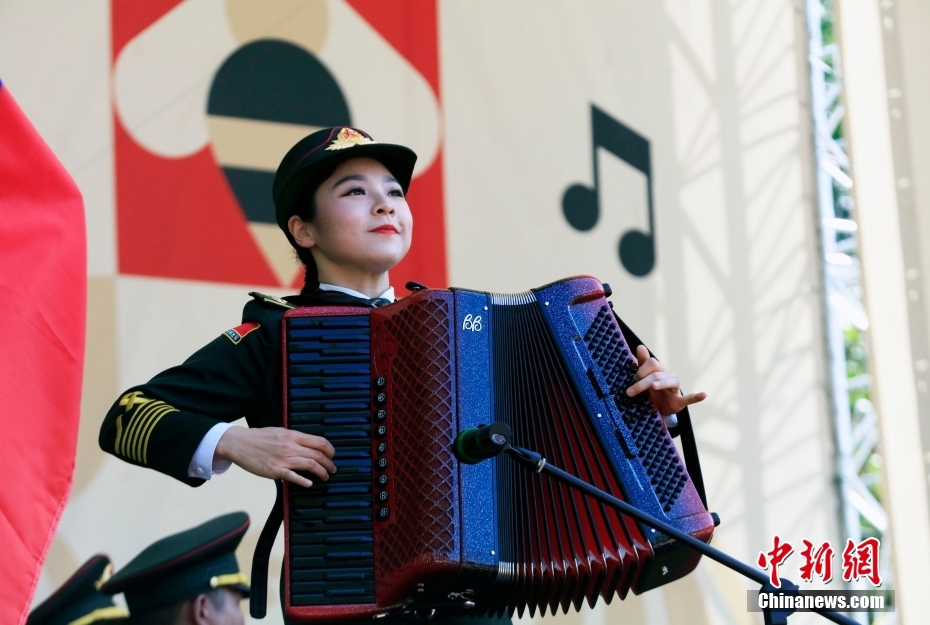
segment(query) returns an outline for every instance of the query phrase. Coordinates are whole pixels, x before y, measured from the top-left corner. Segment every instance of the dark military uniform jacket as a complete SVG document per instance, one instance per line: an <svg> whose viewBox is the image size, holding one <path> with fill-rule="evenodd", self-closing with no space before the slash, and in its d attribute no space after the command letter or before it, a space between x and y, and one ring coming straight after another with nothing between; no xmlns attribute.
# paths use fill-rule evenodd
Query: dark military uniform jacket
<svg viewBox="0 0 930 625"><path fill-rule="evenodd" d="M102 425L99 440L102 449L130 463L155 469L193 486L200 486L206 480L188 477L188 469L194 453L207 432L220 421L230 422L245 416L250 427L282 426L282 318L288 307L257 298L244 306L241 326L223 334L196 352L182 364L162 372L146 383L129 389L113 404ZM340 305L371 306L369 301L338 292L317 290L311 293L283 298L289 303L298 306ZM442 617L440 624L510 625L508 617L463 617ZM404 621L392 618L385 621L385 625Z"/></svg>
<svg viewBox="0 0 930 625"><path fill-rule="evenodd" d="M193 486L198 486L206 480L188 477L188 468L199 444L210 429L219 422L229 422L245 417L250 427L282 426L282 319L287 307L269 300L255 299L244 306L241 326L226 332L196 352L183 363L160 373L146 383L129 389L118 398L107 414L101 428L99 442L102 449L130 463L152 468ZM297 306L331 305L371 306L369 301L338 292L317 290L308 294L283 298Z"/></svg>

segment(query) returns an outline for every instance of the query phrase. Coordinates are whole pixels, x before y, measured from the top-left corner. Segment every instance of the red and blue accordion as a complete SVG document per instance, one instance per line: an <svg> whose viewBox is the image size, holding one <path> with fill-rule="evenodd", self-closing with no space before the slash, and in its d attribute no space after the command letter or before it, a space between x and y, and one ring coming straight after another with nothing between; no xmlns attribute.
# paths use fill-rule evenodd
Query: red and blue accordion
<svg viewBox="0 0 930 625"><path fill-rule="evenodd" d="M422 290L382 308L320 307L290 309L284 319L285 426L329 439L336 449L337 474L307 489L289 483L284 486L285 563L283 605L292 621L335 622L401 612L487 614L557 610L645 591L686 575L698 565L699 553L554 481L524 470L503 455L475 466L458 462L451 447L459 431L501 421L511 427L515 444L537 451L559 467L708 543L715 525L705 506L691 430L683 462L663 421L648 398L625 396L637 370L629 335L614 314L602 284L593 278L579 276L513 296L465 290Z"/></svg>

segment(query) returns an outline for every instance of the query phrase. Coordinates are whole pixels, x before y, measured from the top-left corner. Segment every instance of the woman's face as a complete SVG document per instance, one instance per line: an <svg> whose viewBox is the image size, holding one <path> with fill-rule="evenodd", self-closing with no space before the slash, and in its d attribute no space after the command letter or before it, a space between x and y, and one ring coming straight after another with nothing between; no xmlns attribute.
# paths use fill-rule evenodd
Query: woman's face
<svg viewBox="0 0 930 625"><path fill-rule="evenodd" d="M367 158L355 158L342 163L332 175L320 185L315 194L316 215L312 222L301 222L304 236L299 236L291 229L297 243L312 250L316 261L321 270L331 264L339 269L374 274L380 274L388 271L403 259L410 247L413 223L411 214L400 185L383 164L376 160Z"/></svg>

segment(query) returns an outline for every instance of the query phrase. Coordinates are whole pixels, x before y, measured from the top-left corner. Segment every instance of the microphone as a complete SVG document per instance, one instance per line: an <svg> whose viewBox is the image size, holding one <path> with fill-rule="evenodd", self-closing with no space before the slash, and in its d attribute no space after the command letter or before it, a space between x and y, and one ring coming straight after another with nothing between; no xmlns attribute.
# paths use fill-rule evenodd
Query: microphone
<svg viewBox="0 0 930 625"><path fill-rule="evenodd" d="M490 424L464 430L457 436L453 445L454 453L461 463L476 464L496 456L509 447L512 436L512 432L507 424L500 422Z"/></svg>

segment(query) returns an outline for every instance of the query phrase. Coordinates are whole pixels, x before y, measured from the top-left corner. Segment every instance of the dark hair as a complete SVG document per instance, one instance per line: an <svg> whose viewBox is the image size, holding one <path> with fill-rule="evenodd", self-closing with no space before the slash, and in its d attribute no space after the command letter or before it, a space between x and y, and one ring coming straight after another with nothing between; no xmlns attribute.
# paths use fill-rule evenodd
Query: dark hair
<svg viewBox="0 0 930 625"><path fill-rule="evenodd" d="M187 602L179 602L170 605L141 613L132 613L129 620L130 625L155 625L174 624L180 621L181 612Z"/></svg>
<svg viewBox="0 0 930 625"><path fill-rule="evenodd" d="M132 613L129 621L131 625L159 625L174 624L180 622L182 612L196 597L142 613ZM229 597L224 588L212 589L204 593L214 608L218 610L222 609Z"/></svg>
<svg viewBox="0 0 930 625"><path fill-rule="evenodd" d="M308 182L297 201L293 213L305 222L311 222L315 219L317 208L315 195L321 184L332 176L342 162L337 162L320 170L314 178ZM304 286L301 293L306 294L317 289L319 285L319 278L317 265L310 249L298 245L291 234L289 229L285 229L285 234L289 242L295 250L297 257L304 266L305 274Z"/></svg>

